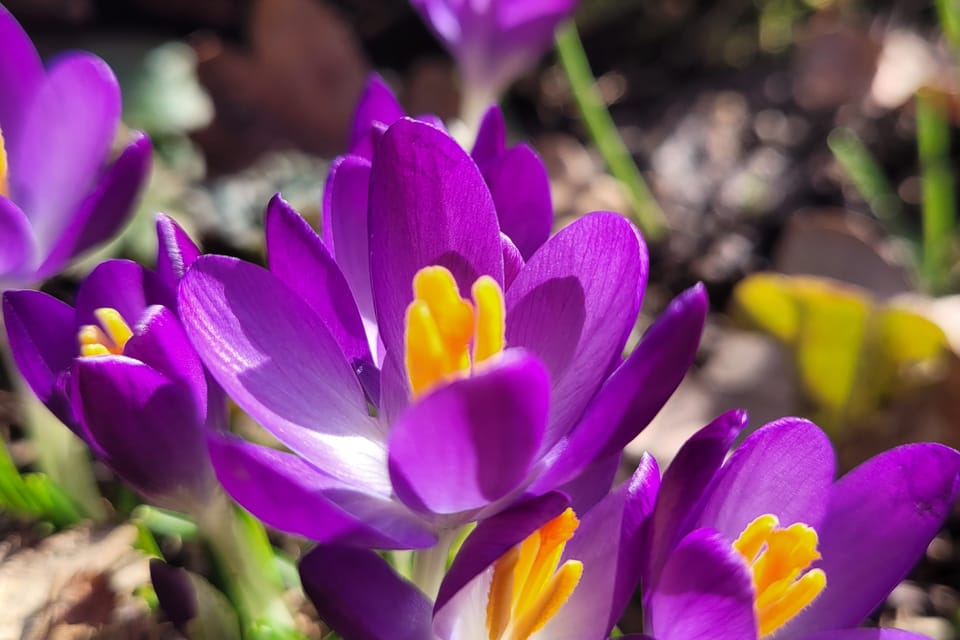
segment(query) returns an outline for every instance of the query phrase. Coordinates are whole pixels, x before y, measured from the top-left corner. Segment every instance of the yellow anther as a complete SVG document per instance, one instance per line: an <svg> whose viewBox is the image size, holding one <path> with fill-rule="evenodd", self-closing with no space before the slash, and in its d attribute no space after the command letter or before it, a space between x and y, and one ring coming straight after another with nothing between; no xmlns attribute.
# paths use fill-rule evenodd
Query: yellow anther
<svg viewBox="0 0 960 640"><path fill-rule="evenodd" d="M579 582L583 571L582 562L569 560L559 565L566 544L580 523L570 508L546 524L510 550L495 563L487 602L487 627L489 640L525 640L545 626L569 599Z"/></svg>
<svg viewBox="0 0 960 640"><path fill-rule="evenodd" d="M81 356L90 356L114 354L122 354L127 341L133 336L133 332L118 311L111 308L97 308L94 313L100 325L83 325L78 332L78 339Z"/></svg>
<svg viewBox="0 0 960 640"><path fill-rule="evenodd" d="M811 565L821 557L817 550L818 536L814 529L803 523L797 523L785 528L780 527L778 519L769 513L757 518L748 525L733 544L734 549L742 555L750 568L755 594L755 606L760 637L765 637L776 631L817 598L826 586L826 575L821 569L808 569Z"/></svg>
<svg viewBox="0 0 960 640"><path fill-rule="evenodd" d="M472 290L474 304L462 298L453 275L444 267L430 266L418 271L413 280L414 299L406 310L405 353L405 365L413 397L421 395L444 380L468 374L473 365L483 361L502 351L504 346L504 321L505 315L502 291L492 278L484 275L474 283Z"/></svg>
<svg viewBox="0 0 960 640"><path fill-rule="evenodd" d="M5 146L2 130L0 130L0 195L5 196L9 196L9 188L7 176L8 170L7 156Z"/></svg>

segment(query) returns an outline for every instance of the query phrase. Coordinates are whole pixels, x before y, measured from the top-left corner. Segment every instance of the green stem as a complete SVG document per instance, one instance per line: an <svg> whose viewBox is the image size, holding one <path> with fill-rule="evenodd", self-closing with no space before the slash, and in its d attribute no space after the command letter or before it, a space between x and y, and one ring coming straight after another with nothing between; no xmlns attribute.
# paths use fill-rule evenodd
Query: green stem
<svg viewBox="0 0 960 640"><path fill-rule="evenodd" d="M945 113L944 97L931 91L920 91L916 98L917 140L922 182L923 252L921 269L929 289L935 294L943 291L949 283L952 238L956 225L956 200L949 159L949 126Z"/></svg>
<svg viewBox="0 0 960 640"><path fill-rule="evenodd" d="M239 611L248 639L299 639L303 636L297 632L293 618L283 599L284 589L264 527L259 521L236 508L226 495L217 492L204 507L193 514L199 529L211 547L229 596Z"/></svg>
<svg viewBox="0 0 960 640"><path fill-rule="evenodd" d="M438 594L440 585L445 575L451 547L458 535L458 529L451 529L440 533L438 541L433 547L414 552L412 570L410 579L431 600L435 600Z"/></svg>
<svg viewBox="0 0 960 640"><path fill-rule="evenodd" d="M556 49L562 66L568 78L574 97L590 135L611 172L625 186L637 224L649 240L659 240L666 231L666 220L618 132L615 125L600 96L575 24L572 22L558 30L556 38Z"/></svg>
<svg viewBox="0 0 960 640"><path fill-rule="evenodd" d="M0 333L4 339L0 348L8 374L21 401L22 422L34 445L37 454L36 465L38 470L47 475L58 488L75 503L85 516L97 521L104 520L108 515L97 486L89 454L85 443L60 422L39 400L22 377L9 349L5 332L0 319Z"/></svg>

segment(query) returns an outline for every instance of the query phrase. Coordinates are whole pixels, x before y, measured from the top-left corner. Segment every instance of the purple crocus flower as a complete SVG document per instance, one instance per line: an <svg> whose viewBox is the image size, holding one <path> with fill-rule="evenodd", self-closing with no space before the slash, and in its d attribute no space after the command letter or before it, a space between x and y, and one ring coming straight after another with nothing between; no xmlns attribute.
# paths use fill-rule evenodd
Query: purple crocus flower
<svg viewBox="0 0 960 640"><path fill-rule="evenodd" d="M645 531L661 479L654 458L645 455L632 478L581 515L574 514L563 495L553 493L485 520L467 537L445 577L435 602L397 574L380 556L366 550L319 545L301 560L300 571L304 589L323 619L346 640L478 640L523 638L532 640L597 639L607 638L623 611L636 583L629 559Z"/></svg>
<svg viewBox="0 0 960 640"><path fill-rule="evenodd" d="M646 278L646 252L637 232L623 217L609 213L591 213L551 238L527 260L505 246L490 192L475 162L444 132L428 124L404 118L383 133L370 169L367 223L369 301L383 354L373 359L362 317L348 281L318 236L277 197L268 209L266 223L269 271L228 257L204 256L197 260L180 285L180 310L187 332L212 374L236 403L282 442L290 453L212 434L210 447L218 478L235 499L269 525L321 541L379 548L425 548L434 545L439 535L591 473L581 495L586 503L600 486L605 494L621 447L653 417L679 382L695 352L706 310L704 291L698 287L680 296L625 363L620 360L625 340L635 321Z"/></svg>
<svg viewBox="0 0 960 640"><path fill-rule="evenodd" d="M413 5L456 60L460 70L464 87L464 113L482 113L490 103L495 102L508 85L534 65L551 43L556 26L572 14L577 4L576 0L410 0Z"/></svg>
<svg viewBox="0 0 960 640"><path fill-rule="evenodd" d="M828 438L814 423L791 417L768 424L747 438L725 463L723 457L747 420L744 412L730 412L720 417L688 440L665 473L650 526L647 561L643 564L644 604L648 633L657 640L684 640L708 636L722 640L761 638L816 640L918 638L922 636L897 631L855 629L882 601L915 564L946 519L960 489L960 454L946 446L926 443L901 446L874 457L834 482L834 453Z"/></svg>
<svg viewBox="0 0 960 640"><path fill-rule="evenodd" d="M150 140L139 132L113 162L109 161L120 118L121 102L118 84L110 68L99 58L81 51L61 56L46 70L27 35L9 12L0 5L0 143L0 289L32 284L58 272L71 258L112 236L127 218L150 166Z"/></svg>
<svg viewBox="0 0 960 640"><path fill-rule="evenodd" d="M203 427L222 425L225 411L220 390L207 382L205 371L176 316L175 291L180 277L199 252L186 235L168 217L158 216L160 248L156 273L127 260L109 260L95 268L78 289L75 308L44 293L31 290L7 291L3 298L3 311L13 357L24 377L40 400L127 483L158 505L187 511L207 499L216 485L206 449Z"/></svg>
<svg viewBox="0 0 960 640"><path fill-rule="evenodd" d="M493 198L501 230L526 259L547 240L552 227L553 217L549 178L545 166L532 148L522 143L508 148L506 142L507 134L503 114L498 106L494 105L485 112L470 155L478 166ZM348 271L357 261L353 254L358 254L360 261L366 263L367 249L365 217L370 168L376 141L386 128L406 115L391 90L378 75L372 74L355 112L351 135L350 153L336 160L329 174L324 201L324 239L349 278L355 275ZM418 119L442 127L438 118L419 115ZM350 284L356 287L356 278Z"/></svg>

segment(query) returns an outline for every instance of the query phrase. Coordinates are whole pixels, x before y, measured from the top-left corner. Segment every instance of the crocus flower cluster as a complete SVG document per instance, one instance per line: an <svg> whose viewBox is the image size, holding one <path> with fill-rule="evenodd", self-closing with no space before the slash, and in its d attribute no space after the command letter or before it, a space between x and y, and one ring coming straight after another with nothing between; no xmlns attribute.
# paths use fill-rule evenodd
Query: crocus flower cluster
<svg viewBox="0 0 960 640"><path fill-rule="evenodd" d="M112 71L102 60L88 53L76 52L60 56L46 71L30 40L9 12L0 5L0 195L0 289L33 284L58 272L71 258L112 236L122 226L149 171L151 145L145 135L137 133L115 159L110 158L118 130L121 106L120 91Z"/></svg>

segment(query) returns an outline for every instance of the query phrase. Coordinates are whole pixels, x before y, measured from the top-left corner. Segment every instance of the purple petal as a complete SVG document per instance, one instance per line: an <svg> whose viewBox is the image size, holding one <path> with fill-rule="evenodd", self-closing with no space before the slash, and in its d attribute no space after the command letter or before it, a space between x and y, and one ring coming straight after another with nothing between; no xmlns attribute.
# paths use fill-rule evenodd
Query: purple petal
<svg viewBox="0 0 960 640"><path fill-rule="evenodd" d="M785 628L786 637L796 637L811 632L856 626L874 610L920 559L949 514L960 489L960 453L943 445L926 443L901 446L872 458L840 479L834 486L826 516L819 528L821 560L818 564L827 574L827 587L818 599Z"/></svg>
<svg viewBox="0 0 960 640"><path fill-rule="evenodd" d="M835 467L833 448L827 436L813 423L797 418L782 418L758 430L744 441L721 470L706 497L697 525L716 529L730 540L735 540L746 526L761 514L773 514L786 526L800 521L817 528L825 512Z"/></svg>
<svg viewBox="0 0 960 640"><path fill-rule="evenodd" d="M285 445L334 476L387 495L390 491L383 435L375 420L369 416L366 399L357 379L335 340L307 303L268 271L248 263L221 256L200 256L182 280L180 288L180 313L185 329L205 365L232 399Z"/></svg>
<svg viewBox="0 0 960 640"><path fill-rule="evenodd" d="M607 495L613 486L622 460L622 452L596 460L574 479L564 484L557 489L570 497L571 506L576 513L584 513Z"/></svg>
<svg viewBox="0 0 960 640"><path fill-rule="evenodd" d="M504 288L507 290L522 270L525 264L524 259L519 250L510 238L505 234L501 233L501 242L504 267Z"/></svg>
<svg viewBox="0 0 960 640"><path fill-rule="evenodd" d="M47 294L31 290L7 291L3 296L3 316L10 349L20 373L40 400L63 422L76 431L76 426L67 400L58 382L79 352L74 310L68 305Z"/></svg>
<svg viewBox="0 0 960 640"><path fill-rule="evenodd" d="M101 169L109 155L120 117L120 91L112 71L101 59L87 53L71 53L63 56L51 67L47 78L37 91L23 120L21 134L23 143L16 146L9 158L10 193L31 220L41 251L46 253L67 226L75 210L94 186Z"/></svg>
<svg viewBox="0 0 960 640"><path fill-rule="evenodd" d="M482 520L466 539L446 574L440 587L435 606L438 611L467 584L515 545L523 540L544 524L560 514L568 505L567 497L559 493L549 493Z"/></svg>
<svg viewBox="0 0 960 640"><path fill-rule="evenodd" d="M611 213L595 213L584 217L562 230L533 255L506 294L506 338L508 346L528 349L541 358L549 370L552 382L551 421L545 443L546 448L551 446L570 429L598 388L613 362L620 357L625 340L636 319L642 290L646 281L648 263L645 247L633 227L621 216Z"/></svg>
<svg viewBox="0 0 960 640"><path fill-rule="evenodd" d="M0 250L0 289L19 284L32 284L36 279L32 270L34 263L34 247L32 227L21 209L12 201L0 194L0 238L3 238L3 246ZM4 15L2 6L0 6L0 19Z"/></svg>
<svg viewBox="0 0 960 640"><path fill-rule="evenodd" d="M369 159L373 158L373 148L372 131L374 123L389 126L406 115L404 111L389 87L378 74L370 74L366 88L356 108L352 127L349 147L350 153Z"/></svg>
<svg viewBox="0 0 960 640"><path fill-rule="evenodd" d="M368 195L370 180L370 164L368 160L355 156L346 156L337 159L331 167L324 190L323 213L323 225L326 242L351 290L364 325L371 354L377 355L377 365L382 361L379 346L379 336L371 286L368 222Z"/></svg>
<svg viewBox="0 0 960 640"><path fill-rule="evenodd" d="M389 128L380 142L371 172L369 219L371 271L378 324L386 351L403 351L404 313L412 298L412 280L418 270L431 264L449 268L459 284L461 295L467 296L474 281L481 275L488 275L503 285L503 264L499 230L492 198L475 164L456 142L445 133L427 124L404 118Z"/></svg>
<svg viewBox="0 0 960 640"><path fill-rule="evenodd" d="M151 162L151 142L145 134L137 133L135 138L107 170L76 210L71 212L65 228L56 240L39 271L39 277L47 277L56 273L73 257L105 241L116 234L133 212L135 201L149 173Z"/></svg>
<svg viewBox="0 0 960 640"><path fill-rule="evenodd" d="M382 549L426 548L436 543L436 537L424 522L391 498L364 492L363 488L343 483L294 455L249 443L233 437L211 433L208 438L210 456L219 481L239 503L269 526L321 542Z"/></svg>
<svg viewBox="0 0 960 640"><path fill-rule="evenodd" d="M22 138L23 121L33 97L45 77L41 60L30 39L7 9L0 5L0 94L4 95L0 103L0 128L2 128L7 153L12 154L14 149L18 147Z"/></svg>
<svg viewBox="0 0 960 640"><path fill-rule="evenodd" d="M179 381L173 380L145 364L124 356L96 356L79 358L74 363L70 386L72 406L92 448L122 479L144 495L162 506L184 510L197 501L203 501L213 486L213 474L208 461L200 412L191 389Z"/></svg>
<svg viewBox="0 0 960 640"><path fill-rule="evenodd" d="M481 120L471 155L484 174L488 166L498 158L506 150L506 127L502 111L498 105L492 105L486 112Z"/></svg>
<svg viewBox="0 0 960 640"><path fill-rule="evenodd" d="M116 309L131 327L140 322L146 309L152 305L159 305L173 309L176 305L174 293L157 274L132 261L126 260L109 260L98 265L81 285L76 295L76 325L97 324L95 309L106 307Z"/></svg>
<svg viewBox="0 0 960 640"><path fill-rule="evenodd" d="M156 272L164 282L171 290L175 290L187 270L200 254L200 250L177 223L168 216L158 212L156 216L156 221L158 240L158 248Z"/></svg>
<svg viewBox="0 0 960 640"><path fill-rule="evenodd" d="M501 229L516 245L524 257L528 259L549 237L553 222L553 212L549 180L545 166L535 152L527 145L519 145L506 151L486 165L480 165L495 204Z"/></svg>
<svg viewBox="0 0 960 640"><path fill-rule="evenodd" d="M631 355L607 380L593 399L570 437L559 444L550 468L535 485L537 490L545 490L567 481L593 460L619 451L645 427L662 407L679 384L694 358L708 309L705 291L701 284L680 295L647 331Z"/></svg>
<svg viewBox="0 0 960 640"><path fill-rule="evenodd" d="M837 630L799 636L804 640L929 640L928 636L918 634L906 631L894 629L847 629L845 630Z"/></svg>
<svg viewBox="0 0 960 640"><path fill-rule="evenodd" d="M691 437L683 446L665 472L656 507L649 550L650 564L645 569L647 584L655 585L659 574L673 547L688 530L683 525L697 515L695 509L723 463L724 459L740 432L747 425L747 413L741 410L734 410L723 414Z"/></svg>
<svg viewBox="0 0 960 640"><path fill-rule="evenodd" d="M198 614L198 603L195 589L186 570L166 563L158 558L152 558L149 563L151 583L156 594L161 609L165 615L181 633L186 633L188 622Z"/></svg>
<svg viewBox="0 0 960 640"><path fill-rule="evenodd" d="M416 510L442 514L451 514L484 507L513 491L526 478L542 439L549 406L549 381L543 366L534 358L524 353L507 352L489 369L440 387L412 404L392 426L389 441L389 466L392 483L399 498Z"/></svg>
<svg viewBox="0 0 960 640"><path fill-rule="evenodd" d="M301 560L299 567L304 589L322 619L345 640L432 640L432 603L415 586L399 577L385 560L372 551L319 545Z"/></svg>
<svg viewBox="0 0 960 640"><path fill-rule="evenodd" d="M696 638L709 638L713 640L748 640L757 638L757 624L755 620L753 586L745 562L724 537L708 529L699 529L685 537L674 550L665 566L659 585L649 596L646 614L651 623L652 635L658 640L690 640Z"/></svg>
<svg viewBox="0 0 960 640"><path fill-rule="evenodd" d="M265 229L268 260L270 271L308 304L323 322L355 370L362 368L370 369L374 367L362 321L349 286L338 266L319 237L304 219L277 194L270 200L265 217Z"/></svg>

